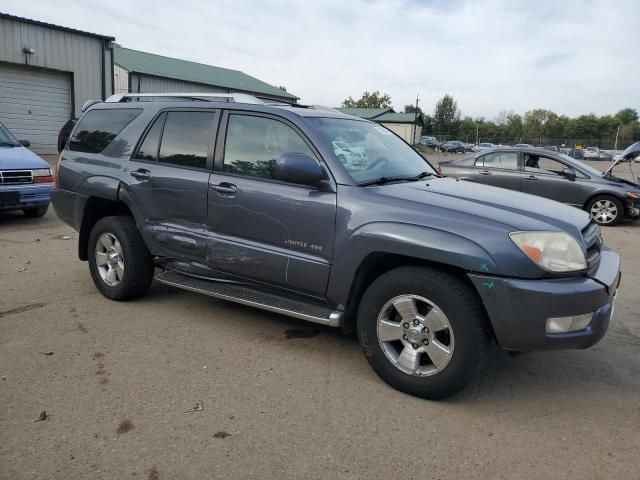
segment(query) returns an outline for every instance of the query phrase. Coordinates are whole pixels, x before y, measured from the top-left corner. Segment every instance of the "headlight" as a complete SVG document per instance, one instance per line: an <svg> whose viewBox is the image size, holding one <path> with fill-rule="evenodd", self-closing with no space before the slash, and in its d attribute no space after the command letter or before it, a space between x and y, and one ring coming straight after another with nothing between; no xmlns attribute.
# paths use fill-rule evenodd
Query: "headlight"
<svg viewBox="0 0 640 480"><path fill-rule="evenodd" d="M554 232L532 231L530 232L513 232L509 234L512 241L534 262L544 269L553 272L566 272L583 270L587 268L587 264L583 250L575 238L564 232Z"/></svg>

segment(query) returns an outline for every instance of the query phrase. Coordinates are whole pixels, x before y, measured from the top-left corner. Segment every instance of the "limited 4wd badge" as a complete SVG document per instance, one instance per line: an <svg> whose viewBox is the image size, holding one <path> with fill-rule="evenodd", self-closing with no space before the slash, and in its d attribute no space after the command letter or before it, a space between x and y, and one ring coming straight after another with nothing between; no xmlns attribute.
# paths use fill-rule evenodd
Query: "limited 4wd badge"
<svg viewBox="0 0 640 480"><path fill-rule="evenodd" d="M305 249L314 251L315 252L323 252L323 246L314 244L310 244L307 242L289 239L285 239L284 244L289 247Z"/></svg>

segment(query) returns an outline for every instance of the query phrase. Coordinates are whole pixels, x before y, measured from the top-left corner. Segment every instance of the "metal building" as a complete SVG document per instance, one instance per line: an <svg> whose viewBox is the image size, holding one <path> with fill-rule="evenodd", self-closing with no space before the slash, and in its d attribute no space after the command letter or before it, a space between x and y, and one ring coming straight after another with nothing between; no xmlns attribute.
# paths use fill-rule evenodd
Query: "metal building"
<svg viewBox="0 0 640 480"><path fill-rule="evenodd" d="M413 113L396 113L391 107L377 108L347 108L341 107L336 109L346 114L355 116L379 123L395 133L405 140L408 144L419 144L423 124L421 118Z"/></svg>
<svg viewBox="0 0 640 480"><path fill-rule="evenodd" d="M95 34L33 20L0 13L0 120L20 139L30 140L32 151L41 154L57 154L57 134L65 122L80 115L80 109L85 101L91 99L104 99L113 93L112 37Z"/></svg>
<svg viewBox="0 0 640 480"><path fill-rule="evenodd" d="M292 104L297 102L299 98L283 89L269 84L239 71L147 53L120 47L114 47L114 93L219 93L239 92L251 94L265 100Z"/></svg>

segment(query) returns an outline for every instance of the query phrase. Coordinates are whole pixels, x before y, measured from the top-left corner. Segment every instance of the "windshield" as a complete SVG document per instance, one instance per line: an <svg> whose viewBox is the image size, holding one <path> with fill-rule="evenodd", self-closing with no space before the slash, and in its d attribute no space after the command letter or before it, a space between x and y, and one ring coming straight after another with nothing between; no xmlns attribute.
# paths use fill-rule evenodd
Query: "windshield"
<svg viewBox="0 0 640 480"><path fill-rule="evenodd" d="M435 174L434 170L423 157L390 131L379 125L370 122L337 118L322 118L310 117L305 119L323 134L331 145L345 143L362 154L357 156L346 156L335 152L352 179L358 183L369 182L373 180L390 177L410 177L417 176L424 172Z"/></svg>
<svg viewBox="0 0 640 480"><path fill-rule="evenodd" d="M18 141L15 138L4 125L0 124L0 146L15 146L19 145Z"/></svg>
<svg viewBox="0 0 640 480"><path fill-rule="evenodd" d="M559 153L557 156L569 162L569 164L577 164L580 169L592 176L602 176L603 172L598 170L579 160L573 158L563 153Z"/></svg>

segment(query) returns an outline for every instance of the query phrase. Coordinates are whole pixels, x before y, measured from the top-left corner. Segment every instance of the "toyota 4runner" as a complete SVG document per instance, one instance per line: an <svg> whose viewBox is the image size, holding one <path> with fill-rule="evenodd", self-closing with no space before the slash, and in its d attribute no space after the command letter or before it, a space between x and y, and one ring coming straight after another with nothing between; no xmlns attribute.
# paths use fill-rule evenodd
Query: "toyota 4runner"
<svg viewBox="0 0 640 480"><path fill-rule="evenodd" d="M525 194L438 176L432 165L397 136L380 125L324 108L272 105L242 94L127 94L89 105L74 129L60 157L53 206L60 217L79 232L78 258L87 262L96 287L104 296L116 300L132 299L146 291L153 279L173 286L350 331L356 331L367 361L383 380L404 392L431 399L443 398L460 390L479 369L492 341L510 351L585 348L601 340L609 324L620 278L620 256L603 246L599 228L582 210ZM363 162L342 161L334 150L338 141L362 152Z"/></svg>

